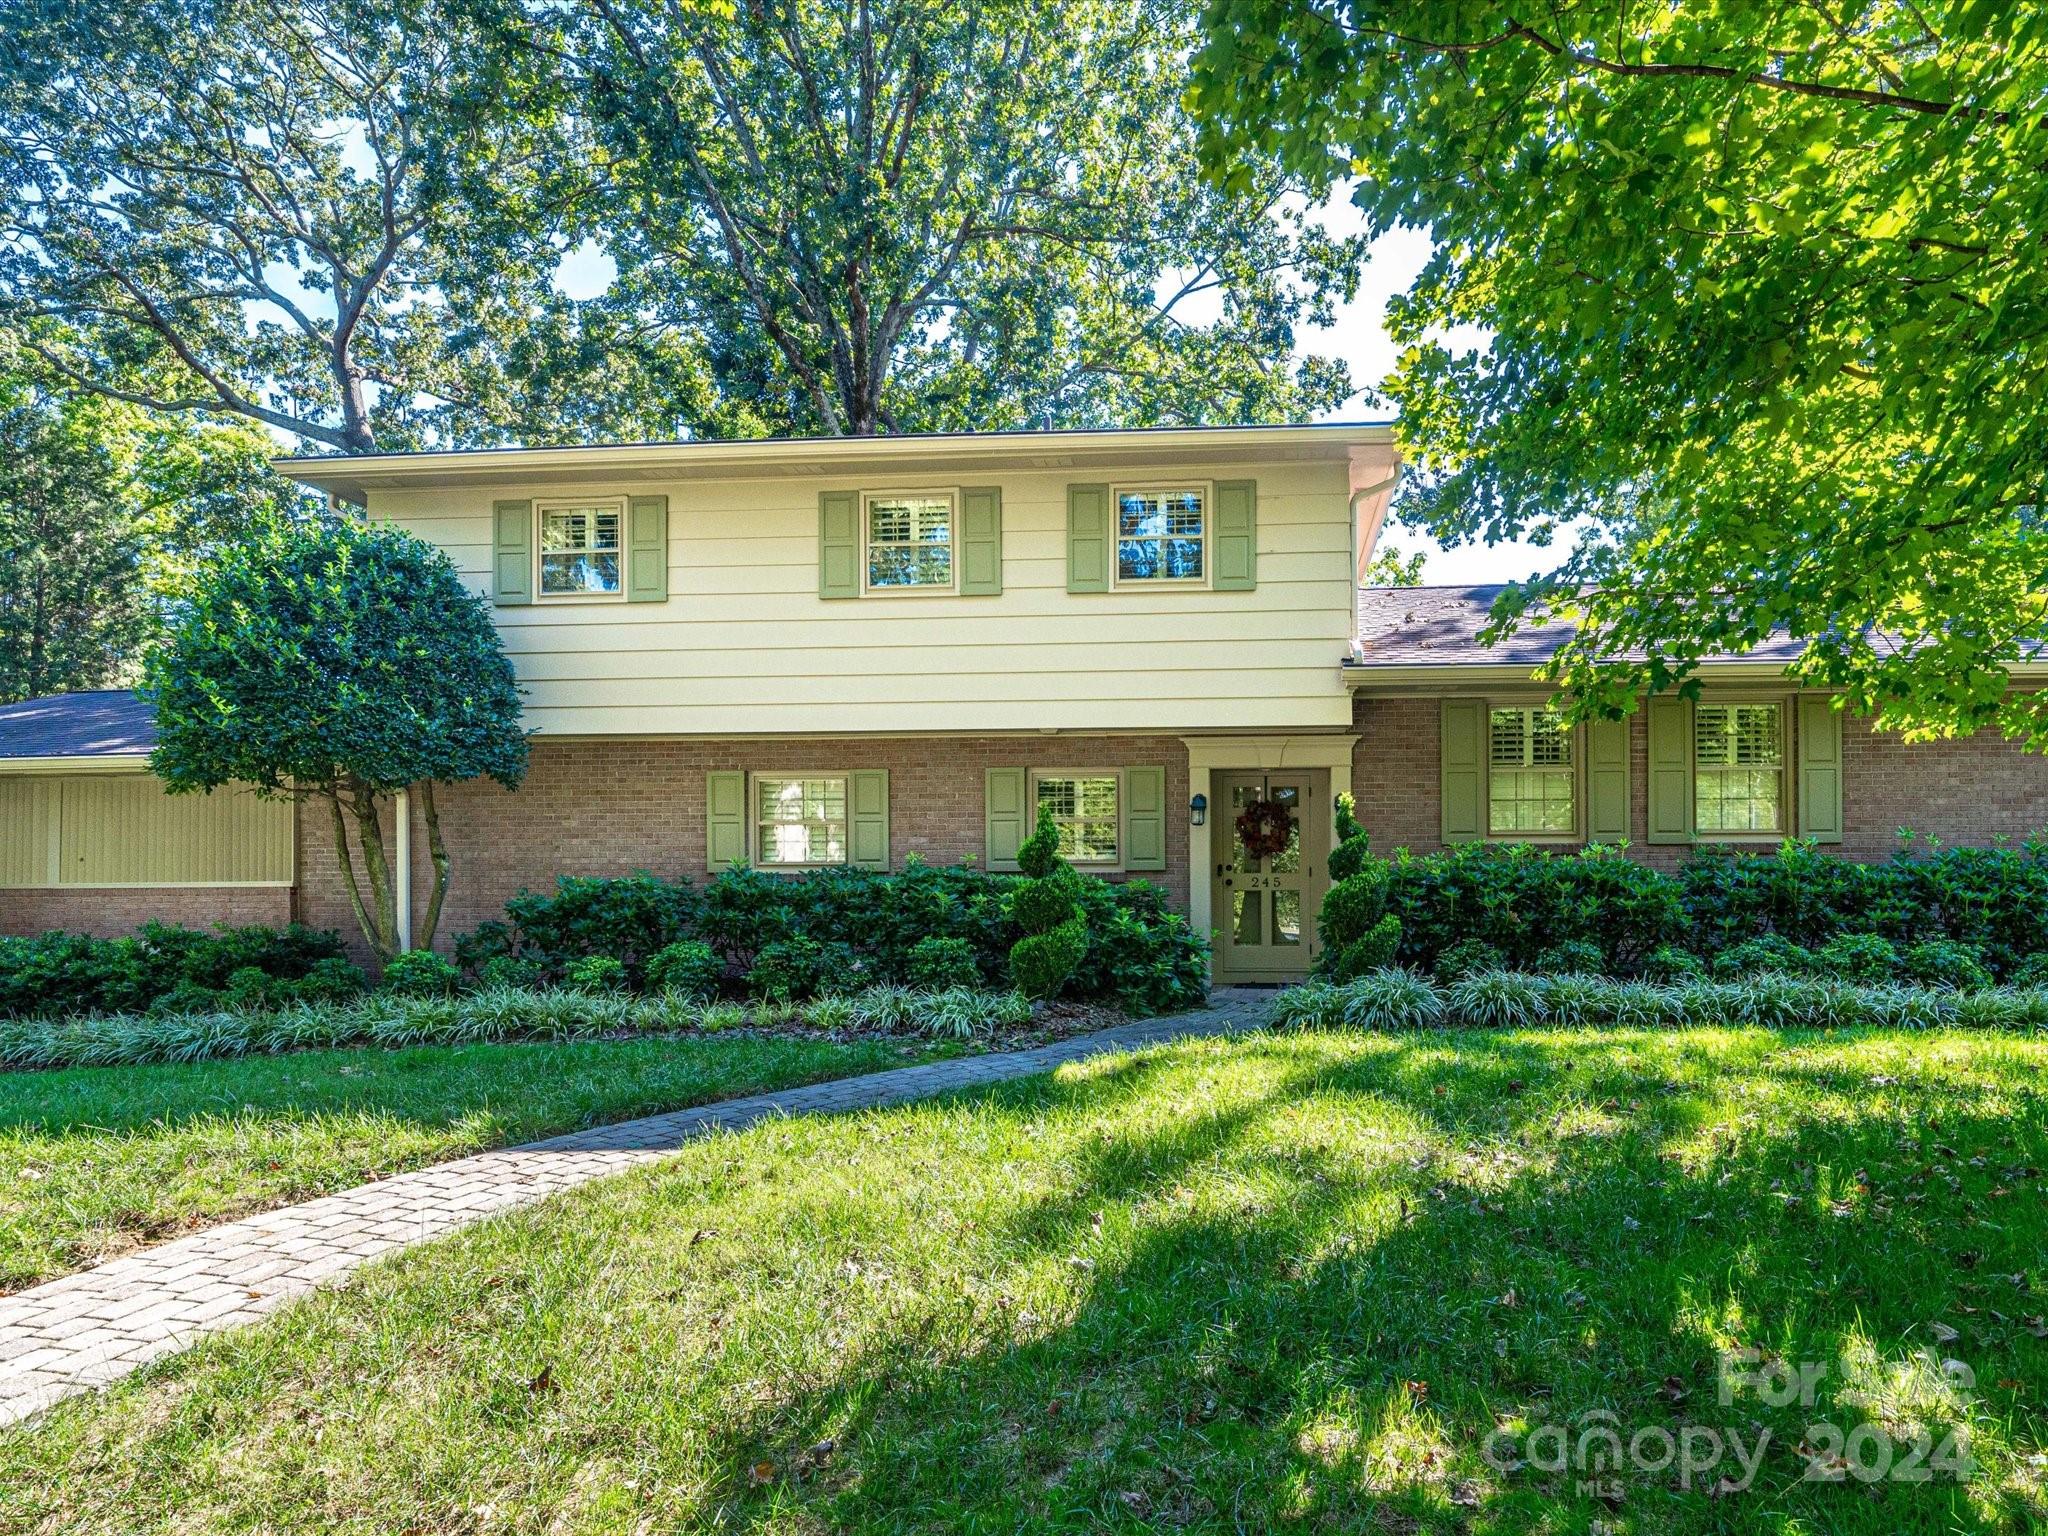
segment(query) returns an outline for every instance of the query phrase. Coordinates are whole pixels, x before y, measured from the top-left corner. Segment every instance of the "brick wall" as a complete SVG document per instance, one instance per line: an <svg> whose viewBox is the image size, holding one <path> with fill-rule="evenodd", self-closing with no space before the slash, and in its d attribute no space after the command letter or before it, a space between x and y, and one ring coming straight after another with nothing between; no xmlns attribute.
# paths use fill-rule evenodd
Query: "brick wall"
<svg viewBox="0 0 2048 1536"><path fill-rule="evenodd" d="M33 934L55 930L109 937L126 935L152 919L201 928L222 924L281 925L291 919L292 890L282 887L161 888L0 890L0 934Z"/></svg>
<svg viewBox="0 0 2048 1536"><path fill-rule="evenodd" d="M2048 759L1990 732L1959 741L1908 744L1895 735L1878 733L1864 720L1850 716L1843 721L1844 839L1827 850L1858 859L1885 859L1898 848L1897 829L1904 826L1949 844L1988 845L2000 839L2015 843L2048 827ZM1439 801L1439 704L1434 698L1360 698L1355 702L1355 724L1361 738L1354 756L1353 787L1360 819L1381 851L1405 846L1419 853L1441 848ZM1631 855L1653 863L1672 864L1686 856L1687 848L1647 845L1647 733L1641 711L1631 718Z"/></svg>
<svg viewBox="0 0 2048 1536"><path fill-rule="evenodd" d="M456 935L502 913L506 900L523 889L546 890L562 875L620 875L643 869L668 878L707 879L705 775L716 770L822 772L885 767L890 773L890 866L897 869L913 853L936 865L984 858L984 773L989 767L1074 768L1162 765L1166 768L1167 870L1144 876L1165 887L1176 910L1188 910L1187 816L1173 812L1188 800L1186 750L1176 737L847 738L800 741L539 741L534 746L529 776L517 793L478 783L442 790L439 809L454 871L436 945L446 950ZM355 937L357 930L336 866L329 820L314 806L300 816L298 910L302 920ZM415 908L423 909L432 882L425 837L414 811Z"/></svg>

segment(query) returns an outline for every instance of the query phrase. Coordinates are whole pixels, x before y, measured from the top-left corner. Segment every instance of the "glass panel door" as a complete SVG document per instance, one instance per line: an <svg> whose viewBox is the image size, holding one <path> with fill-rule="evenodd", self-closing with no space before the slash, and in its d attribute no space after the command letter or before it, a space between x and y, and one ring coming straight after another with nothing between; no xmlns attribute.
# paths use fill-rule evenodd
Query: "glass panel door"
<svg viewBox="0 0 2048 1536"><path fill-rule="evenodd" d="M1313 918L1328 879L1322 865L1328 835L1320 824L1328 810L1320 808L1318 773L1215 774L1215 799L1224 809L1226 822L1214 835L1220 853L1215 867L1212 906L1218 931L1218 976L1245 979L1288 979L1305 974L1313 954Z"/></svg>

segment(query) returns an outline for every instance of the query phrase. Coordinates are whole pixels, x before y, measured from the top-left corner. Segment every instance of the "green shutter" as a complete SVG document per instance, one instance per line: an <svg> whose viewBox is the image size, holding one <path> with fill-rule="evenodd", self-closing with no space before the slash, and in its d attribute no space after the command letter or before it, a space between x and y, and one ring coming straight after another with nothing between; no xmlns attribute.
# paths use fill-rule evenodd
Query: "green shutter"
<svg viewBox="0 0 2048 1536"><path fill-rule="evenodd" d="M746 777L742 772L717 771L706 774L707 832L707 866L710 873L719 873L733 865L747 862Z"/></svg>
<svg viewBox="0 0 2048 1536"><path fill-rule="evenodd" d="M887 770L866 770L851 773L848 786L850 831L849 863L867 868L886 869L889 864L889 830L888 775Z"/></svg>
<svg viewBox="0 0 2048 1536"><path fill-rule="evenodd" d="M1797 702L1798 835L1826 844L1839 844L1843 838L1842 717L1828 696L1800 696Z"/></svg>
<svg viewBox="0 0 2048 1536"><path fill-rule="evenodd" d="M1166 819L1165 770L1162 765L1128 768L1123 775L1124 815L1124 866L1131 871L1163 871L1166 867Z"/></svg>
<svg viewBox="0 0 2048 1536"><path fill-rule="evenodd" d="M1598 843L1618 843L1628 839L1630 822L1629 721L1596 719L1588 723L1585 730L1587 765L1587 840Z"/></svg>
<svg viewBox="0 0 2048 1536"><path fill-rule="evenodd" d="M494 546L493 579L493 599L498 606L531 604L533 597L533 504L531 500L501 500L493 503Z"/></svg>
<svg viewBox="0 0 2048 1536"><path fill-rule="evenodd" d="M825 599L858 598L860 589L859 497L852 491L821 492L819 500L820 562L819 596Z"/></svg>
<svg viewBox="0 0 2048 1536"><path fill-rule="evenodd" d="M1026 771L1021 768L991 768L985 772L985 866L991 870L1016 870L1019 850L1028 830L1026 824Z"/></svg>
<svg viewBox="0 0 2048 1536"><path fill-rule="evenodd" d="M1071 593L1093 593L1109 591L1112 549L1110 490L1107 485L1071 484L1068 488L1068 526L1067 533L1068 577L1067 590Z"/></svg>
<svg viewBox="0 0 2048 1536"><path fill-rule="evenodd" d="M1218 481L1214 487L1213 571L1212 588L1219 591L1250 591L1256 587L1256 481Z"/></svg>
<svg viewBox="0 0 2048 1536"><path fill-rule="evenodd" d="M628 538L627 601L632 602L664 602L668 599L669 549L668 500L666 496L636 496L629 499L628 518Z"/></svg>
<svg viewBox="0 0 2048 1536"><path fill-rule="evenodd" d="M1440 714L1441 840L1447 844L1475 841L1484 837L1486 829L1486 709L1483 700L1449 699L1442 701Z"/></svg>
<svg viewBox="0 0 2048 1536"><path fill-rule="evenodd" d="M1694 798L1694 706L1691 700L1678 697L1651 698L1646 705L1646 727L1648 742L1648 816L1647 841L1652 844L1685 844L1695 841Z"/></svg>
<svg viewBox="0 0 2048 1536"><path fill-rule="evenodd" d="M960 592L965 595L998 595L1002 590L1001 490L997 486L961 489Z"/></svg>

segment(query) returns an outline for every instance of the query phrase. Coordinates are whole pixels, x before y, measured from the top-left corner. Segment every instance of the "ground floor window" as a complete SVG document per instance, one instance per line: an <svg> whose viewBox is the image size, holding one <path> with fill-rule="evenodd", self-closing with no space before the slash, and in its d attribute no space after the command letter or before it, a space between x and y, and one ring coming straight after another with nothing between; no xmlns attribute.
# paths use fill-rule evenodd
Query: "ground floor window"
<svg viewBox="0 0 2048 1536"><path fill-rule="evenodd" d="M1777 703L1699 704L1694 719L1695 809L1697 831L1701 834L1776 834L1784 831L1784 754L1783 706Z"/></svg>
<svg viewBox="0 0 2048 1536"><path fill-rule="evenodd" d="M847 861L847 780L845 776L784 777L761 775L755 781L756 863L762 867L842 864Z"/></svg>
<svg viewBox="0 0 2048 1536"><path fill-rule="evenodd" d="M1488 719L1488 832L1493 837L1571 836L1577 829L1576 775L1573 757L1573 729L1558 712L1545 706L1492 708Z"/></svg>
<svg viewBox="0 0 2048 1536"><path fill-rule="evenodd" d="M1033 775L1035 813L1050 812L1059 829L1059 852L1074 864L1112 865L1119 862L1120 780L1116 772L1091 772L1047 771Z"/></svg>

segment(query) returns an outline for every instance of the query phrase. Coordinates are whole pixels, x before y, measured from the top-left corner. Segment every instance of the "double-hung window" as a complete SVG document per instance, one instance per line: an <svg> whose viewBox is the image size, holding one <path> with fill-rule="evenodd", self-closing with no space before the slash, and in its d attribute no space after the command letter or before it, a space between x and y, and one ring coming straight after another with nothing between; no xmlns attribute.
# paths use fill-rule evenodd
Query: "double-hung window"
<svg viewBox="0 0 2048 1536"><path fill-rule="evenodd" d="M1698 704L1694 713L1695 817L1698 834L1766 835L1784 832L1785 770L1783 704L1773 703Z"/></svg>
<svg viewBox="0 0 2048 1536"><path fill-rule="evenodd" d="M754 813L757 865L761 867L834 865L848 862L848 782L846 776L761 776L754 778Z"/></svg>
<svg viewBox="0 0 2048 1536"><path fill-rule="evenodd" d="M1577 832L1577 778L1573 755L1573 727L1550 707L1493 707L1488 714L1488 833L1497 837L1570 837Z"/></svg>
<svg viewBox="0 0 2048 1536"><path fill-rule="evenodd" d="M952 591L956 583L955 541L956 503L952 492L905 494L869 494L863 498L866 552L865 580L868 591Z"/></svg>
<svg viewBox="0 0 2048 1536"><path fill-rule="evenodd" d="M568 597L617 596L623 593L623 566L622 535L625 508L622 500L539 502L539 590L542 597Z"/></svg>
<svg viewBox="0 0 2048 1536"><path fill-rule="evenodd" d="M1120 861L1120 777L1115 771L1041 771L1033 774L1035 813L1050 812L1059 830L1059 853L1076 865L1117 865Z"/></svg>
<svg viewBox="0 0 2048 1536"><path fill-rule="evenodd" d="M1116 583L1204 583L1208 574L1209 499L1206 487L1195 485L1121 488L1115 492L1116 541Z"/></svg>

